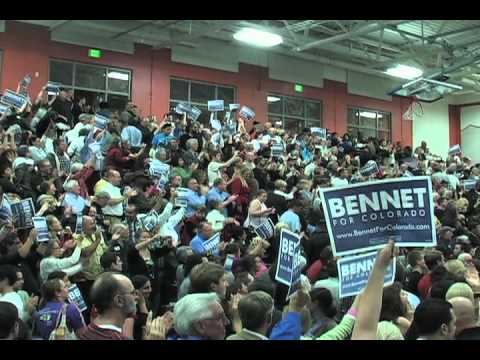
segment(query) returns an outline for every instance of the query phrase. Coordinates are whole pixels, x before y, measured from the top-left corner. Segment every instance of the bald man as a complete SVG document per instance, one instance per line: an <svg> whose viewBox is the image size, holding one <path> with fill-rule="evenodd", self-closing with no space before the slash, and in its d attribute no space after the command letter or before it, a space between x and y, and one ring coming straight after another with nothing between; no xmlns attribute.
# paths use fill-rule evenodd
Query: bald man
<svg viewBox="0 0 480 360"><path fill-rule="evenodd" d="M480 340L480 328L477 322L475 312L475 308L473 304L469 299L462 297L455 297L449 300L452 305L454 313L456 317L456 340Z"/></svg>

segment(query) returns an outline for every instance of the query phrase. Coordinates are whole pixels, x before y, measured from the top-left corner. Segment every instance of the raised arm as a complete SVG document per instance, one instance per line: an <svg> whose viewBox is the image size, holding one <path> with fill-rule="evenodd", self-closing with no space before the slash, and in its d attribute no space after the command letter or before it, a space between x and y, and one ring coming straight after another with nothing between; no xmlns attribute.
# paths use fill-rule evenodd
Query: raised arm
<svg viewBox="0 0 480 360"><path fill-rule="evenodd" d="M385 274L394 254L394 241L390 240L386 246L379 251L373 269L366 287L361 296L359 301L358 310L357 321L354 328L352 336L352 340L376 340L377 330L382 305L383 287Z"/></svg>

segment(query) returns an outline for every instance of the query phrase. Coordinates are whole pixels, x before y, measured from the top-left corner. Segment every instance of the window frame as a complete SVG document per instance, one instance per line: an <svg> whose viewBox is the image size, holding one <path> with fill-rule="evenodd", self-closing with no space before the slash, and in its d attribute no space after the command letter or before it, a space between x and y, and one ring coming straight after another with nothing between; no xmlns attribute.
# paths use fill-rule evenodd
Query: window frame
<svg viewBox="0 0 480 360"><path fill-rule="evenodd" d="M236 86L225 84L215 83L198 80L195 80L173 76L170 76L170 84L169 103L176 102L174 103L186 102L194 106L207 106L209 103L191 102L191 87L192 83L202 85L213 86L215 89L215 98L219 97L218 96L218 88L220 87L229 88L233 89L234 93L233 104L237 99L237 90ZM186 100L173 99L171 95L172 91L171 90L171 81L173 80L186 82L188 85L188 95ZM217 100L215 99L209 99L212 100Z"/></svg>
<svg viewBox="0 0 480 360"><path fill-rule="evenodd" d="M272 92L267 92L267 115L269 119L272 117L276 118L280 118L282 123L282 127L285 128L285 120L291 120L291 119L303 121L303 128L312 126L306 124L310 122L318 122L317 127L323 127L323 115L324 105L322 99L312 99L307 97L286 95L281 94ZM292 99L299 100L303 101L303 116L290 115L286 113L286 99ZM269 96L281 98L282 106L282 113L274 113L269 111L269 107L268 98ZM307 103L315 103L320 106L319 113L319 119L310 117L307 117Z"/></svg>
<svg viewBox="0 0 480 360"><path fill-rule="evenodd" d="M371 131L375 131L375 137L380 139L379 133L388 133L388 137L384 140L391 141L392 139L392 113L384 110L379 110L360 106L348 105L347 108L347 132L349 128L354 128L358 131L364 130ZM364 126L360 124L360 113L361 111L376 113L375 122L375 127L368 126ZM388 117L388 129L380 128L379 125L379 114ZM355 115L357 120L357 124L353 124L349 123L350 110L359 115Z"/></svg>
<svg viewBox="0 0 480 360"><path fill-rule="evenodd" d="M52 61L59 62L68 63L73 65L72 72L72 85L67 85L61 84L70 89L77 90L88 91L96 93L101 94L105 97L105 101L108 101L110 93L112 95L124 96L128 98L127 102L132 100L132 93L133 71L127 68L122 68L114 66L102 65L91 63L73 61L49 57L48 79L50 80L51 74L51 65ZM105 82L105 90L100 89L78 86L75 85L76 75L76 71L77 65L85 65L100 68L106 71ZM109 90L108 85L108 72L113 71L125 72L129 73L128 88L128 93Z"/></svg>

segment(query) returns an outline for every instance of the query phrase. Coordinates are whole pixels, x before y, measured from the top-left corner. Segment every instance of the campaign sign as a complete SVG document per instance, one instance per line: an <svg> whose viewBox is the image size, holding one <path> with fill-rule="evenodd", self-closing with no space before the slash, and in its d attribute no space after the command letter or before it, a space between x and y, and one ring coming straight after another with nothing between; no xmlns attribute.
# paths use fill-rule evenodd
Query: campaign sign
<svg viewBox="0 0 480 360"><path fill-rule="evenodd" d="M80 312L86 311L87 307L87 306L83 297L80 290L76 284L73 284L73 285L69 287L69 291L68 296L69 302L75 304L79 308Z"/></svg>
<svg viewBox="0 0 480 360"><path fill-rule="evenodd" d="M212 100L207 102L208 111L211 112L215 112L224 111L224 100Z"/></svg>
<svg viewBox="0 0 480 360"><path fill-rule="evenodd" d="M230 254L228 255L227 256L224 264L224 268L227 272L231 271L235 257L234 255Z"/></svg>
<svg viewBox="0 0 480 360"><path fill-rule="evenodd" d="M298 290L301 288L301 271L302 269L300 259L301 255L300 242L296 245L294 253L294 261L291 281L287 295L287 300Z"/></svg>
<svg viewBox="0 0 480 360"><path fill-rule="evenodd" d="M255 113L253 110L246 106L243 106L240 110L239 115L246 120L251 120L255 117Z"/></svg>
<svg viewBox="0 0 480 360"><path fill-rule="evenodd" d="M194 121L196 121L199 117L200 116L202 111L199 108L195 107L192 106L190 113L188 114L190 118Z"/></svg>
<svg viewBox="0 0 480 360"><path fill-rule="evenodd" d="M470 190L475 189L477 181L478 180L473 180L469 179L461 182L461 186L462 184L466 192Z"/></svg>
<svg viewBox="0 0 480 360"><path fill-rule="evenodd" d="M220 248L220 233L217 233L203 243L204 248L206 249L207 253L212 253L214 254L219 252Z"/></svg>
<svg viewBox="0 0 480 360"><path fill-rule="evenodd" d="M33 220L34 215L35 217L35 209L32 198L27 198L19 202L10 204L11 209L13 218L13 222L18 229L26 229L34 227Z"/></svg>
<svg viewBox="0 0 480 360"><path fill-rule="evenodd" d="M311 133L314 135L318 136L323 139L326 139L327 137L327 130L324 128L316 127L312 127L311 129Z"/></svg>
<svg viewBox="0 0 480 360"><path fill-rule="evenodd" d="M294 271L296 248L299 247L300 241L300 236L288 230L282 229L280 237L280 244L277 262L277 270L275 276L275 280L285 285L290 286L292 282L293 271Z"/></svg>
<svg viewBox="0 0 480 360"><path fill-rule="evenodd" d="M238 110L240 108L240 104L229 104L229 110L232 111Z"/></svg>
<svg viewBox="0 0 480 360"><path fill-rule="evenodd" d="M280 157L283 155L284 151L283 145L281 144L273 144L271 147L271 156L274 157Z"/></svg>
<svg viewBox="0 0 480 360"><path fill-rule="evenodd" d="M260 225L254 229L255 233L260 237L266 240L267 240L273 237L274 233L274 227L273 223L271 219L268 219L268 220L264 222Z"/></svg>
<svg viewBox="0 0 480 360"><path fill-rule="evenodd" d="M37 231L37 242L48 242L50 239L47 222L45 217L34 217L33 220L34 226Z"/></svg>
<svg viewBox="0 0 480 360"><path fill-rule="evenodd" d="M29 102L29 98L23 95L7 89L4 93L0 100L3 104L9 106L9 107L13 107L19 112L23 112L27 106Z"/></svg>
<svg viewBox="0 0 480 360"><path fill-rule="evenodd" d="M77 215L76 219L75 234L82 234L83 232L83 215Z"/></svg>
<svg viewBox="0 0 480 360"><path fill-rule="evenodd" d="M377 254L377 252L372 252L372 253L357 255L339 259L337 263L339 284L339 298L354 296L362 292L367 284L375 262ZM384 280L384 286L388 286L394 283L396 268L395 257L387 269Z"/></svg>
<svg viewBox="0 0 480 360"><path fill-rule="evenodd" d="M369 160L359 171L361 175L367 177L378 173L379 171L377 163L373 160Z"/></svg>
<svg viewBox="0 0 480 360"><path fill-rule="evenodd" d="M459 144L457 144L453 146L448 150L448 155L454 155L461 154L462 152L461 148Z"/></svg>
<svg viewBox="0 0 480 360"><path fill-rule="evenodd" d="M336 257L380 248L387 243L389 237L393 237L398 247L431 247L436 246L436 236L431 181L429 177L420 177L393 179L355 184L336 188L322 189L320 193L333 253Z"/></svg>
<svg viewBox="0 0 480 360"><path fill-rule="evenodd" d="M0 103L0 115L2 115L8 112L9 110L9 106Z"/></svg>
<svg viewBox="0 0 480 360"><path fill-rule="evenodd" d="M103 115L95 114L95 127L101 130L104 130L106 127L109 121L109 119Z"/></svg>
<svg viewBox="0 0 480 360"><path fill-rule="evenodd" d="M150 162L149 171L150 175L153 177L159 178L162 176L168 176L170 169L169 165L161 162L161 161L155 159L154 161Z"/></svg>
<svg viewBox="0 0 480 360"><path fill-rule="evenodd" d="M187 198L189 189L180 187L176 190L177 194L176 198L175 199L175 205L181 207L187 207L188 203Z"/></svg>
<svg viewBox="0 0 480 360"><path fill-rule="evenodd" d="M47 88L46 88L48 96L58 96L60 92L60 84L54 82L50 82L50 80L47 84Z"/></svg>
<svg viewBox="0 0 480 360"><path fill-rule="evenodd" d="M180 103L176 105L175 110L176 113L181 115L185 113L190 113L192 108L191 105L190 105L186 103Z"/></svg>

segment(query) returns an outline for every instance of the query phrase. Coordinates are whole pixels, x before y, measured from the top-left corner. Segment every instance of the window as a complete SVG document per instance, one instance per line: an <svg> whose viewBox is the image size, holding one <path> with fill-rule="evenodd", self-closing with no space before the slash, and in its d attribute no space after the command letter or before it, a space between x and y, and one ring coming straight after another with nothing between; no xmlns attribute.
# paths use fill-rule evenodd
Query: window
<svg viewBox="0 0 480 360"><path fill-rule="evenodd" d="M126 104L131 97L131 88L132 76L130 70L116 68L89 64L78 63L55 59L50 59L49 80L55 82L59 83L74 90L75 98L86 97L88 104L96 106L103 101L108 102L112 110L123 110Z"/></svg>
<svg viewBox="0 0 480 360"><path fill-rule="evenodd" d="M200 109L202 113L199 118L198 121L205 125L209 124L210 115L208 111L208 101L213 100L224 100L225 109L228 109L229 104L235 103L236 99L236 87L227 86L181 79L171 78L170 83L170 107L173 108L180 102L186 102L191 104ZM219 113L219 118L221 118L221 113Z"/></svg>
<svg viewBox="0 0 480 360"><path fill-rule="evenodd" d="M348 128L348 133L353 136L357 136L361 138L375 137L379 139L391 140L391 113L368 109L350 107L348 110L347 124Z"/></svg>
<svg viewBox="0 0 480 360"><path fill-rule="evenodd" d="M322 121L322 102L311 100L299 97L292 97L274 94L269 94L267 97L269 122L273 124L276 122L281 122L285 130L292 130L300 133L304 128L315 127L321 127Z"/></svg>

